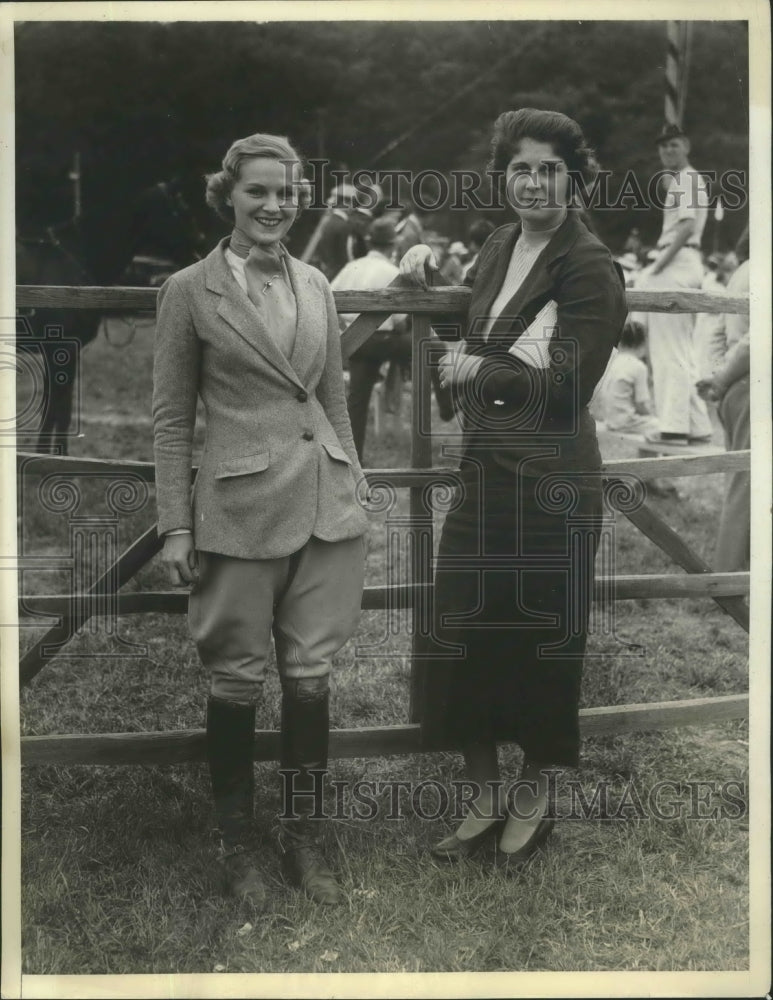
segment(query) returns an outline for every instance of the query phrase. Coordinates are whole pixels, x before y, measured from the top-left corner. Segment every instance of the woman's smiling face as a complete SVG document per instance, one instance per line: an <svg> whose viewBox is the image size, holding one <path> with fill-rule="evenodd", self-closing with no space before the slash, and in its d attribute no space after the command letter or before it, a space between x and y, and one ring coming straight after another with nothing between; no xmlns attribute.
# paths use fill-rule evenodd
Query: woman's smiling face
<svg viewBox="0 0 773 1000"><path fill-rule="evenodd" d="M515 210L525 227L531 229L549 229L559 224L566 211L569 191L569 175L565 161L557 154L551 144L523 137L519 143L506 168L506 182L507 200Z"/></svg>
<svg viewBox="0 0 773 1000"><path fill-rule="evenodd" d="M233 207L235 226L252 242L266 247L279 243L286 235L298 215L298 182L300 178L300 165L267 157L254 157L243 162L238 177L226 202Z"/></svg>

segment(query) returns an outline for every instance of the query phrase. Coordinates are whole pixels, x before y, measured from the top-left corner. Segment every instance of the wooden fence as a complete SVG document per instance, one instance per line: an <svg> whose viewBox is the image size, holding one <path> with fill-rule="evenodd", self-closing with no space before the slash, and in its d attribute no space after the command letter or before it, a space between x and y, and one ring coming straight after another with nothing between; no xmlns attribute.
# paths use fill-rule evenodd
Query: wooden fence
<svg viewBox="0 0 773 1000"><path fill-rule="evenodd" d="M465 312L470 289L456 287L421 290L397 280L382 291L340 291L334 294L339 313L360 313L342 336L342 349L347 357L394 311L411 315L413 339L411 449L410 468L365 470L369 485L410 490L410 519L411 584L365 587L362 609L410 608L413 613L413 653L410 724L332 731L332 758L414 753L420 749L420 714L416 668L422 637L427 632L432 564L432 513L425 504L429 486L453 482L455 468L431 466L431 437L421 424L429 412L430 370L425 362L433 315ZM631 575L597 579L595 597L611 599L710 597L748 633L749 573L715 573L645 501L630 504L630 478L679 477L749 469L750 451L740 452L630 459L607 462L604 469L607 500L681 567L687 574ZM121 588L162 548L154 525L134 541L82 594L19 595L19 616L48 615L59 619L20 659L20 685L27 684L93 616L103 614L107 605L119 615L158 613L182 614L187 610L187 594L181 591L122 593ZM23 764L162 764L204 760L204 730L168 732L54 735L22 738ZM581 732L587 737L724 721L748 717L748 694L584 709L580 714ZM155 310L157 291L149 288L17 286L17 306ZM17 454L17 468L26 475L129 476L144 483L154 483L155 471L152 463ZM628 291L629 309L650 312L748 313L748 300L698 292ZM278 732L256 732L255 760L274 760L278 753Z"/></svg>

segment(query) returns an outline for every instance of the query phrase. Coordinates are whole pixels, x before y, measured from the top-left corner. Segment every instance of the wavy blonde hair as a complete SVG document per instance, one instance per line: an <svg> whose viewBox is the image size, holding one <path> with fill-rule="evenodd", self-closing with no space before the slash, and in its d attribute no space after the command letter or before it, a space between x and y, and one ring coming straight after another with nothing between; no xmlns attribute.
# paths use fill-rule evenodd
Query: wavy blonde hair
<svg viewBox="0 0 773 1000"><path fill-rule="evenodd" d="M286 137L260 133L236 140L229 148L222 161L222 170L206 175L206 202L220 217L229 222L234 222L233 208L228 204L228 199L235 184L238 180L243 163L248 160L260 157L267 157L288 164L297 164L298 208L299 213L309 205L311 200L311 188L309 182L303 178L303 160Z"/></svg>

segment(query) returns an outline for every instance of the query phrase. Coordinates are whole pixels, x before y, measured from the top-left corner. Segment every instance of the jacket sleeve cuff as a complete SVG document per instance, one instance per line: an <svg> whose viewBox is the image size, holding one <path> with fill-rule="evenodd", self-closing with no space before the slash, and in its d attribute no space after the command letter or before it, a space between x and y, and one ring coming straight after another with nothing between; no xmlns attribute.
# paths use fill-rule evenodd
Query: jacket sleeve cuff
<svg viewBox="0 0 773 1000"><path fill-rule="evenodd" d="M510 404L518 404L530 398L536 393L545 393L547 377L547 371L527 364L522 360L508 354L484 359L479 366L474 379L474 389L484 403L488 404L498 401Z"/></svg>
<svg viewBox="0 0 773 1000"><path fill-rule="evenodd" d="M193 521L191 505L182 498L175 496L168 499L162 490L157 506L158 513L157 524L157 530L159 537L163 536L173 531L186 530L193 532Z"/></svg>
<svg viewBox="0 0 773 1000"><path fill-rule="evenodd" d="M170 516L165 516L159 515L157 523L157 532L159 537L163 537L169 534L185 531L193 532L192 522L186 526L185 520L189 520L176 515Z"/></svg>

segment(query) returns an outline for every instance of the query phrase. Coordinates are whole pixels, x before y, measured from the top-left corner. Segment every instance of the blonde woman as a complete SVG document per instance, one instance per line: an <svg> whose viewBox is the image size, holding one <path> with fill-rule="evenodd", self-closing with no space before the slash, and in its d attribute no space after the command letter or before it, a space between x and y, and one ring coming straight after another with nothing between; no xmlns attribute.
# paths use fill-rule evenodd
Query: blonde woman
<svg viewBox="0 0 773 1000"><path fill-rule="evenodd" d="M189 623L201 659L211 678L207 708L206 747L221 843L218 864L226 890L259 911L267 898L257 859L251 851L255 709L261 694L272 635L282 687L280 769L285 778L280 843L286 877L321 904L338 903L341 889L319 853L319 822L311 819L312 791L327 766L329 675L332 658L354 631L360 611L367 519L355 492L363 476L354 447L346 408L337 318L332 293L322 273L289 255L282 242L310 197L300 158L286 138L259 133L233 142L219 171L208 178L207 202L234 227L205 259L173 275L160 290L156 341L153 406L159 531L165 538L162 556L175 586L190 586ZM192 497L190 488L192 444L198 397L206 410L206 442Z"/></svg>

